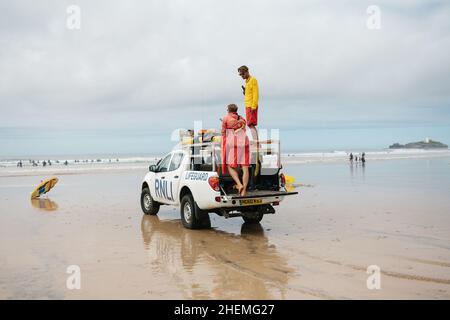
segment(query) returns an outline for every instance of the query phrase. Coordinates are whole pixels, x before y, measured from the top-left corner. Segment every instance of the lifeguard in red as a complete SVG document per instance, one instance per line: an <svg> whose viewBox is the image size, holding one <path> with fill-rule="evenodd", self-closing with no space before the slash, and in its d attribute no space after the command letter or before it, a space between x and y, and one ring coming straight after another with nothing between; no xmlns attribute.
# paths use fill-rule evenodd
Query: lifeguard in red
<svg viewBox="0 0 450 320"><path fill-rule="evenodd" d="M249 178L249 140L246 134L246 121L237 114L238 107L234 104L229 104L227 107L228 114L222 119L222 173L224 174L228 171L235 183L234 187L242 197L246 195ZM236 169L239 165L242 169L242 182Z"/></svg>
<svg viewBox="0 0 450 320"><path fill-rule="evenodd" d="M227 167L236 168L239 166L244 167L249 167L249 140L246 134L246 120L237 114L237 112L229 112L222 120L222 172L224 175L227 171Z"/></svg>

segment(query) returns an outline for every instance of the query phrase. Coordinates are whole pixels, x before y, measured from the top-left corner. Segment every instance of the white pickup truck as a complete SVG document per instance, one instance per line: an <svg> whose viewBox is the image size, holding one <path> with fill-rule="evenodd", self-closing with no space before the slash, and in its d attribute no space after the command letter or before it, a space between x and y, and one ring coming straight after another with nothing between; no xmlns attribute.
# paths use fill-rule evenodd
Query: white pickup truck
<svg viewBox="0 0 450 320"><path fill-rule="evenodd" d="M179 206L183 226L190 229L209 228L210 224L209 213L215 213L226 218L240 216L248 223L259 223L265 214L271 214L276 213L274 207L280 203L285 196L298 194L298 192L287 192L284 185L284 175L280 173L281 167L280 162L279 141L270 140L261 143L259 150L251 149L252 164L250 168L250 179L248 191L246 196L240 196L234 188L234 184L230 175L221 175L220 164L220 143L211 141L198 143L180 144L164 157L155 165L150 165L149 170L142 183L141 202L142 209L145 214L156 215L161 205Z"/></svg>

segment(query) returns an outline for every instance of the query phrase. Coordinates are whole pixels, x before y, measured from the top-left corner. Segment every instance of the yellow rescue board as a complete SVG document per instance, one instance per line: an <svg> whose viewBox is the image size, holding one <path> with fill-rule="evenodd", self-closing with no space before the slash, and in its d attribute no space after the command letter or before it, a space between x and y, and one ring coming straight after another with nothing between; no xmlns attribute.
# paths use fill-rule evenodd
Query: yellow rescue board
<svg viewBox="0 0 450 320"><path fill-rule="evenodd" d="M51 178L43 181L34 189L34 190L31 194L31 199L37 198L41 195L46 193L55 186L58 181L58 178L54 177Z"/></svg>
<svg viewBox="0 0 450 320"><path fill-rule="evenodd" d="M295 190L295 184L294 186L295 179L294 177L287 175L285 175L285 187L286 191L290 192Z"/></svg>

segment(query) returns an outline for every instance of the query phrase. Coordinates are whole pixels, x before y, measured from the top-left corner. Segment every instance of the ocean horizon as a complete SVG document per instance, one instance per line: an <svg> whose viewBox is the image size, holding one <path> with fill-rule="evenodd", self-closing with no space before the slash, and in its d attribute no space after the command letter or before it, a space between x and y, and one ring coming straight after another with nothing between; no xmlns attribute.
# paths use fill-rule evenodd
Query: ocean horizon
<svg viewBox="0 0 450 320"><path fill-rule="evenodd" d="M37 161L50 160L94 160L101 159L101 160L116 159L150 158L163 156L171 151L171 148L164 152L125 152L109 153L105 152L93 153L85 153L81 152L67 153L35 154L16 154L0 155L0 164L6 161L33 160ZM283 150L281 145L281 154L285 156L292 155L308 155L331 154L348 154L352 153L354 154L363 153L367 154L376 153L384 153L389 154L393 153L410 154L422 154L438 152L441 153L450 152L450 149L401 149L379 148L350 147L342 148L329 148L307 149L293 149Z"/></svg>
<svg viewBox="0 0 450 320"><path fill-rule="evenodd" d="M87 154L55 155L34 156L26 157L0 157L0 176L45 174L53 174L57 171L58 174L68 174L100 171L103 172L107 171L140 170L148 168L148 165L155 163L166 154L149 154L145 153L137 154L117 154ZM350 150L334 150L312 151L282 152L281 157L282 164L289 165L315 163L323 163L344 162L349 161L349 155L351 152L355 156L360 156L364 151L366 162L385 160L412 159L437 158L450 158L450 149L434 149L430 150L416 149L355 149ZM19 162L23 164L19 167Z"/></svg>

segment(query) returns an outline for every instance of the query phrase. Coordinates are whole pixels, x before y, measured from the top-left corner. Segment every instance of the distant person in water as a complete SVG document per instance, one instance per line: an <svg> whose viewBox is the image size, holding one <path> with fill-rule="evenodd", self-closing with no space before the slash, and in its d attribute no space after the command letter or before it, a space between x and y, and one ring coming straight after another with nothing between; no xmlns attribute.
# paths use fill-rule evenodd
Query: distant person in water
<svg viewBox="0 0 450 320"><path fill-rule="evenodd" d="M349 159L352 163L353 159L353 155L354 154L350 153Z"/></svg>
<svg viewBox="0 0 450 320"><path fill-rule="evenodd" d="M67 159L64 163L64 165L66 165L67 167L68 163L68 162Z"/></svg>
<svg viewBox="0 0 450 320"><path fill-rule="evenodd" d="M362 163L364 164L365 162L365 154L363 151L361 158Z"/></svg>

